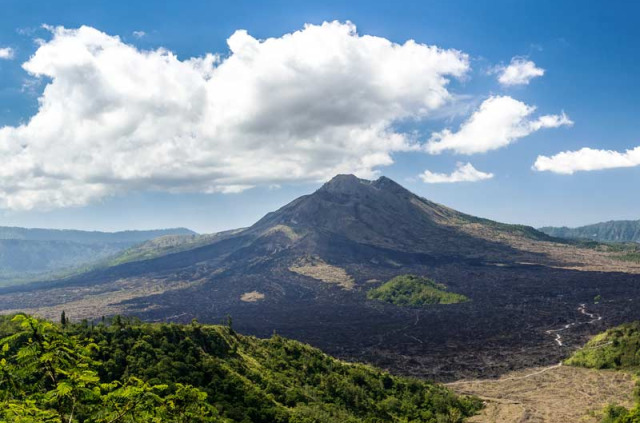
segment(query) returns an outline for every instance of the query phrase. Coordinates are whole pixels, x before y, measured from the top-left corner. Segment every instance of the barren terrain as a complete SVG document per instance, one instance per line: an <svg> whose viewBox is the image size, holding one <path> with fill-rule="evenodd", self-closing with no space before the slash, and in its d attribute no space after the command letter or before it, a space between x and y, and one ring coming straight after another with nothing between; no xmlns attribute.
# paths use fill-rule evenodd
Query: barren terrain
<svg viewBox="0 0 640 423"><path fill-rule="evenodd" d="M597 423L602 409L608 404L615 403L629 407L633 404L632 393L635 379L629 373L588 369L555 365L550 367L527 369L506 374L498 379L459 381L447 385L458 393L477 395L485 401L486 406L481 415L473 417L469 423L551 423L566 422Z"/></svg>

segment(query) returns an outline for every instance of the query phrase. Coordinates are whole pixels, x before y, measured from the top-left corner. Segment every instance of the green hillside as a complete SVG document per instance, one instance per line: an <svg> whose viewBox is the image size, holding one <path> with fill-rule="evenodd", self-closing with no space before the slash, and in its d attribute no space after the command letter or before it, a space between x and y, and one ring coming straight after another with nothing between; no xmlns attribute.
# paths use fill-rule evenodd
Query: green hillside
<svg viewBox="0 0 640 423"><path fill-rule="evenodd" d="M450 304L468 301L469 299L463 295L454 293L447 291L446 286L436 283L429 279L411 275L401 275L392 279L378 287L371 290L366 294L368 299L381 301L400 306L413 306L417 307L434 304Z"/></svg>
<svg viewBox="0 0 640 423"><path fill-rule="evenodd" d="M565 360L565 364L589 368L622 370L636 372L640 371L640 320L615 327L595 336L581 349L575 352L569 359ZM634 394L637 402L635 407L629 410L623 407L611 404L604 410L602 423L640 423L640 383L638 383Z"/></svg>
<svg viewBox="0 0 640 423"><path fill-rule="evenodd" d="M640 321L628 323L610 329L594 337L581 349L575 352L570 358L566 360L566 364L577 366L601 369L640 369Z"/></svg>
<svg viewBox="0 0 640 423"><path fill-rule="evenodd" d="M0 318L1 351L0 368L0 422L242 422L275 423L438 422L460 422L482 407L478 399L457 396L443 387L422 381L397 377L368 366L338 361L309 346L275 335L265 340L239 335L229 326L158 324L142 324L117 317L107 324L75 324L57 325L18 314L13 320Z"/></svg>
<svg viewBox="0 0 640 423"><path fill-rule="evenodd" d="M123 251L119 254L111 258L106 262L105 266L113 266L129 262L146 260L163 256L196 248L224 239L235 234L240 233L243 229L232 230L209 234L167 235L152 239L140 244L134 246Z"/></svg>

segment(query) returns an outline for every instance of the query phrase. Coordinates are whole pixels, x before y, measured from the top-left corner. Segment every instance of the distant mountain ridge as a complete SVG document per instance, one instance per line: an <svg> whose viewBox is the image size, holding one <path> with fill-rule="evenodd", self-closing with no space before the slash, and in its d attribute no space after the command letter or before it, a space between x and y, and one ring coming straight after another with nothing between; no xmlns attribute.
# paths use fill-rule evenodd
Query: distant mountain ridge
<svg viewBox="0 0 640 423"><path fill-rule="evenodd" d="M574 228L564 227L544 227L538 229L543 232L551 236L569 239L586 239L601 242L640 242L640 220L621 220L617 221L608 221Z"/></svg>
<svg viewBox="0 0 640 423"><path fill-rule="evenodd" d="M0 240L13 239L33 241L67 241L87 244L94 243L128 243L133 244L168 235L195 235L196 233L186 228L175 228L151 230L131 230L112 232L92 231L88 231L65 229L54 229L30 228L0 226Z"/></svg>
<svg viewBox="0 0 640 423"><path fill-rule="evenodd" d="M15 282L23 282L38 278L61 276L65 273L114 256L127 249L139 244L159 237L174 236L183 236L192 237L197 236L193 231L183 228L136 231L106 232L71 230L43 229L32 229L16 227L0 227L0 285Z"/></svg>

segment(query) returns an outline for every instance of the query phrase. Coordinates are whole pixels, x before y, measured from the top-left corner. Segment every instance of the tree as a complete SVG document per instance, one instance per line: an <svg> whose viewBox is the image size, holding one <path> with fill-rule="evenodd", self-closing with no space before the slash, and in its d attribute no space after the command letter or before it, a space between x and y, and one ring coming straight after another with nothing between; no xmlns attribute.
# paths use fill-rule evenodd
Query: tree
<svg viewBox="0 0 640 423"><path fill-rule="evenodd" d="M206 394L191 386L179 385L176 394L162 396L167 389L167 385L153 385L131 376L124 382L117 381L101 383L97 370L103 364L92 358L92 354L99 347L90 340L71 335L52 323L23 315L16 315L12 321L19 323L21 331L0 340L0 422L33 423L75 423L164 422L173 423L190 421L203 423L216 421L215 408L206 403ZM65 326L68 322L63 311L61 321Z"/></svg>
<svg viewBox="0 0 640 423"><path fill-rule="evenodd" d="M232 316L229 314L227 314L226 319L226 325L229 330L229 332L233 334L234 332L233 327L233 323Z"/></svg>
<svg viewBox="0 0 640 423"><path fill-rule="evenodd" d="M233 333L226 327L208 325L146 324L129 319L114 319L112 325L67 324L65 329L59 324L20 315L11 319L0 315L0 327L3 331L0 340L0 423L213 423L248 422L260 423L377 422L443 422L458 423L482 407L479 399L459 397L446 389L423 381L404 379L363 365L342 363L309 346L276 335L264 340Z"/></svg>

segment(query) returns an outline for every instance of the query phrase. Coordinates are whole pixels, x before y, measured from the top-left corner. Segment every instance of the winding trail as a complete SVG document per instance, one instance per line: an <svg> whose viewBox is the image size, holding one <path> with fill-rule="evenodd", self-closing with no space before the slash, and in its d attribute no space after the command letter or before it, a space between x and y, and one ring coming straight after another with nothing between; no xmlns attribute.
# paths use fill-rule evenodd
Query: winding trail
<svg viewBox="0 0 640 423"><path fill-rule="evenodd" d="M531 422L590 421L586 416L612 402L629 401L628 392L635 383L629 374L626 379L619 371L610 373L564 365L560 363L545 367L531 368L513 372L496 379L461 380L443 384L460 394L478 396L486 406L481 414L470 419L469 422ZM558 328L545 331L559 347L564 348L563 332L581 325L591 324L602 320L602 316L587 309L587 304L580 304L575 321ZM592 348L599 348L612 342L608 342Z"/></svg>
<svg viewBox="0 0 640 423"><path fill-rule="evenodd" d="M562 366L562 362L554 365L548 366L534 372L526 374L522 376L511 377L507 378L495 379L486 379L466 380L462 380L454 382L446 383L443 385L450 386L463 384L482 383L502 383L508 381L520 380L529 378L546 372L557 368Z"/></svg>
<svg viewBox="0 0 640 423"><path fill-rule="evenodd" d="M549 335L554 337L554 342L559 346L564 346L562 337L561 332L565 331L573 327L580 325L587 324L591 324L597 321L602 320L602 316L596 313L591 313L586 310L586 304L579 304L578 311L582 314L589 317L591 320L584 322L575 322L564 325L562 328L556 329L551 329L544 332Z"/></svg>
<svg viewBox="0 0 640 423"><path fill-rule="evenodd" d="M565 331L578 325L589 324L602 320L602 316L596 313L587 312L586 304L580 304L577 310L583 315L589 317L589 321L569 323L558 329L547 330L545 333L554 337L554 342L559 346L564 346L561 332ZM562 361L560 363L541 368L533 372L521 376L517 376L499 379L488 379L462 380L443 384L449 386L478 383L500 383L508 381L519 380L526 379L558 368L562 366Z"/></svg>

